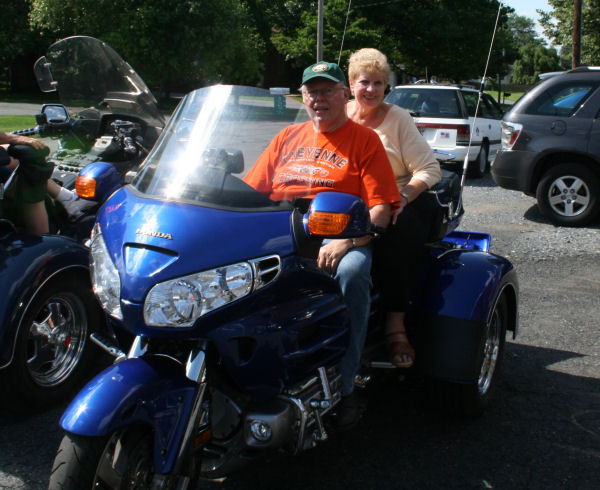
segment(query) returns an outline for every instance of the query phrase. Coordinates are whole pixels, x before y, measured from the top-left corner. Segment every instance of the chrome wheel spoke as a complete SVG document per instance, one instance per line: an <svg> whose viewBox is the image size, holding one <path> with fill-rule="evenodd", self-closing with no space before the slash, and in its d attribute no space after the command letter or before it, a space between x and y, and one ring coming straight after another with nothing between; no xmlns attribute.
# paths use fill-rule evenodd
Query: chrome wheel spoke
<svg viewBox="0 0 600 490"><path fill-rule="evenodd" d="M30 371L38 373L48 370L48 365L52 365L55 359L55 346L47 340L49 338L39 335L30 338L30 342L28 348L28 354L27 365Z"/></svg>

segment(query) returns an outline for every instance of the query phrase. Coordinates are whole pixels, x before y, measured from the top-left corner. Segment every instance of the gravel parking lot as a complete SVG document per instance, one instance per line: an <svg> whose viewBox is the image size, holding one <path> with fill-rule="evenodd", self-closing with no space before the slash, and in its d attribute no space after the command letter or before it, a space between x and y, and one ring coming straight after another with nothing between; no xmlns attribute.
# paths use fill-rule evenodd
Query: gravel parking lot
<svg viewBox="0 0 600 490"><path fill-rule="evenodd" d="M466 213L461 228L492 233L492 251L510 258L518 270L521 289L520 332L516 340L508 339L497 393L493 406L480 418L474 421L449 418L423 405L419 383L388 378L377 379L369 389L369 408L363 425L348 433L333 435L329 442L295 457L286 455L255 464L218 485L206 484L210 488L237 489L377 488L512 489L595 489L599 488L600 447L600 223L580 229L554 227L539 214L533 198L496 187L489 175L481 180L468 179L464 195ZM42 415L28 417L0 412L0 488L46 489L51 464L61 436L57 424L61 409L57 408Z"/></svg>

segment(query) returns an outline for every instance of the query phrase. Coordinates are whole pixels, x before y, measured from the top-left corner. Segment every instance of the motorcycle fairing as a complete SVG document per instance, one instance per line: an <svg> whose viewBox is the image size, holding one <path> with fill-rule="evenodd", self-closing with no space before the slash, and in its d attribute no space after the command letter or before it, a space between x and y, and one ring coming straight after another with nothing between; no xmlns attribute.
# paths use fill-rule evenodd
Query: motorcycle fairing
<svg viewBox="0 0 600 490"><path fill-rule="evenodd" d="M108 368L91 380L78 394L69 405L60 419L60 426L68 432L88 436L103 436L133 425L146 425L154 429L154 467L157 473L167 473L171 471L199 385L185 377L185 366L166 356L147 356L143 358L134 358L123 361Z"/></svg>
<svg viewBox="0 0 600 490"><path fill-rule="evenodd" d="M295 248L290 221L291 211L258 212L222 209L171 201L162 201L142 196L129 185L116 192L96 216L106 240L106 245L121 276L122 298L128 302L141 303L152 286L158 282L220 266L272 254L282 257L289 256Z"/></svg>
<svg viewBox="0 0 600 490"><path fill-rule="evenodd" d="M6 367L12 360L16 338L23 314L35 294L58 273L70 269L88 270L89 264L89 249L68 237L51 235L10 234L0 240L0 284L4 285L3 293L0 298L0 368Z"/></svg>
<svg viewBox="0 0 600 490"><path fill-rule="evenodd" d="M319 366L333 366L343 355L347 341L348 330L347 315L339 287L333 278L316 268L314 261L291 256L282 261L282 270L275 283L226 306L204 315L191 328L151 327L145 325L143 319L143 303L122 303L123 320L122 327L137 335L159 338L205 338L214 342L229 373L238 385L257 399L267 399L280 394L283 386L289 386L315 373Z"/></svg>

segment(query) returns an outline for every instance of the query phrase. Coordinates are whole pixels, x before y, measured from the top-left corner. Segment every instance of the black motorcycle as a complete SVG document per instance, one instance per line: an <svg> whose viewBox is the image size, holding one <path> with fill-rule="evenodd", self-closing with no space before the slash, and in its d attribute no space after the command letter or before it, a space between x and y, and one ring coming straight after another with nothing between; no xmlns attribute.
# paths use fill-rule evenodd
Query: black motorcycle
<svg viewBox="0 0 600 490"><path fill-rule="evenodd" d="M0 300L0 386L5 394L3 405L19 409L38 410L66 399L96 370L100 353L90 341L90 333L106 329L103 314L92 292L89 276L89 250L83 242L87 239L101 203L90 201L90 205L79 217L68 216L61 204L47 197L46 202L51 234L40 236L24 233L20 223L7 211L0 218L0 281L7 286ZM57 91L63 104L45 104L36 118L37 126L18 133L40 136L50 149L46 162L54 166L51 178L63 187L78 190L79 194L92 199L104 183L77 176L89 163L101 161L116 171L110 174L122 184L130 180L160 134L165 122L150 91L128 64L108 45L94 38L75 36L56 42L33 66L41 91ZM24 153L20 167L6 184L1 203L4 210L15 205L10 202L11 190L26 169L35 164Z"/></svg>

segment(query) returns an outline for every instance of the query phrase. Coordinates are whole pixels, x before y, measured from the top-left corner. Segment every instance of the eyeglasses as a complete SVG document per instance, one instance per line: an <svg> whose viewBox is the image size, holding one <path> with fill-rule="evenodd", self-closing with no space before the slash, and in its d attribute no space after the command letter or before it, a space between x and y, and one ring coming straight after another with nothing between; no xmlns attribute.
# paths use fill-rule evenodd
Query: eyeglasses
<svg viewBox="0 0 600 490"><path fill-rule="evenodd" d="M344 87L336 87L332 88L307 90L302 93L306 96L311 100L316 100L320 95L323 97L328 99L334 96L335 93L339 90L343 90Z"/></svg>

